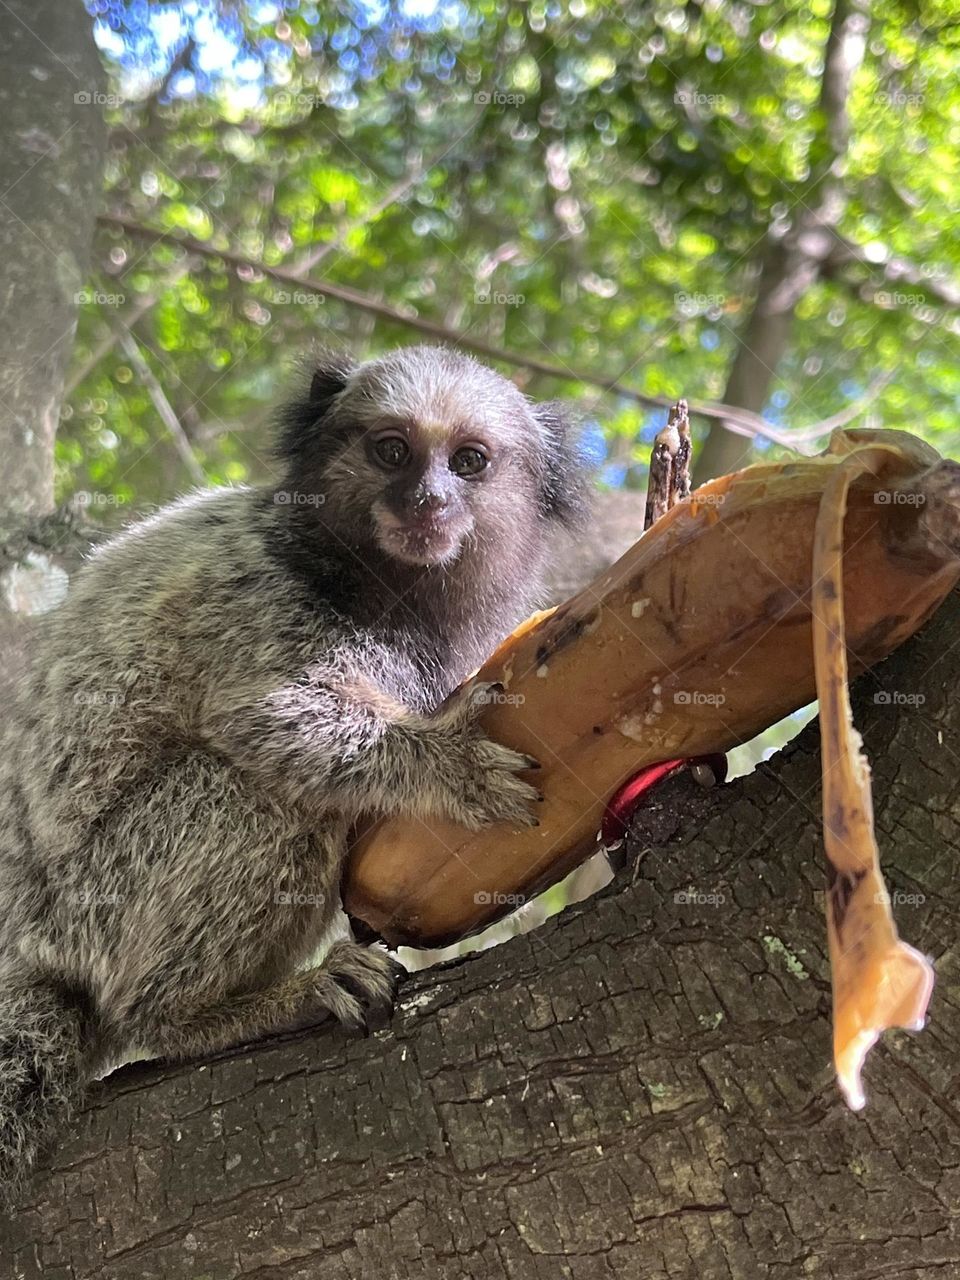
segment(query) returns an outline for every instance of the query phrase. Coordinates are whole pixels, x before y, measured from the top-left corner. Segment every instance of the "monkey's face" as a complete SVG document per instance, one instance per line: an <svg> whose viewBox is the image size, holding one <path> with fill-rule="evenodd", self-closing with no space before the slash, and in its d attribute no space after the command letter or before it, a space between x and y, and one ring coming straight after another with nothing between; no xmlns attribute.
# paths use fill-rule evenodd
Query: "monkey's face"
<svg viewBox="0 0 960 1280"><path fill-rule="evenodd" d="M475 529L477 489L489 480L494 459L492 444L474 433L424 423L391 424L372 429L363 440L368 464L379 474L381 489L371 506L377 544L389 555L407 564L427 566L440 564L457 559L464 542Z"/></svg>
<svg viewBox="0 0 960 1280"><path fill-rule="evenodd" d="M385 555L406 565L425 567L450 565L480 543L486 546L502 541L502 529L515 529L535 503L534 485L519 457L519 451L504 444L495 431L457 419L448 424L432 418L413 418L380 414L374 422L355 427L350 443L327 465L321 484L326 496L321 512L332 531L345 542L360 543L370 538Z"/></svg>
<svg viewBox="0 0 960 1280"><path fill-rule="evenodd" d="M521 548L531 564L541 550L544 523L553 516L562 522L577 505L583 469L555 406L532 404L510 381L466 356L441 348L406 348L359 366L335 362L316 367L309 399L289 415L285 446L291 485L323 493L316 515L336 540L362 558L364 545L405 565L428 568L479 563L491 555L501 561L508 548Z"/></svg>
<svg viewBox="0 0 960 1280"><path fill-rule="evenodd" d="M466 358L440 349L416 348L398 352L357 369L349 378L330 421L347 445L326 470L324 485L332 500L323 510L333 529L366 529L382 553L406 565L425 567L450 565L481 545L489 548L515 536L518 525L531 524L537 509L536 482L529 465L542 451L539 426L524 396L506 379Z"/></svg>

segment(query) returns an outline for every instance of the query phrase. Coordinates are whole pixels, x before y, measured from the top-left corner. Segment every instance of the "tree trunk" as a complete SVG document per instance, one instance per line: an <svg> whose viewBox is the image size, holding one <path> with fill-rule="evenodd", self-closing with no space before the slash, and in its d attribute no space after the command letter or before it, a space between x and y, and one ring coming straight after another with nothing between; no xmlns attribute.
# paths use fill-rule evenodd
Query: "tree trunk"
<svg viewBox="0 0 960 1280"><path fill-rule="evenodd" d="M58 604L65 591L70 568L59 552L72 549L71 527L46 518L53 508L54 444L65 372L71 351L80 292L86 282L106 141L103 119L103 75L91 31L91 21L80 0L10 0L0 6L0 250L3 306L0 310L0 528L0 650L4 658L0 680L0 710L8 680L26 643L29 618Z"/></svg>
<svg viewBox="0 0 960 1280"><path fill-rule="evenodd" d="M3 123L0 133L0 250L4 269L3 307L0 311L0 416L5 478L0 504L30 513L49 511L53 504L53 449L65 371L70 356L80 291L86 283L105 145L102 72L90 30L90 20L80 0L13 0L0 11L0 106Z"/></svg>
<svg viewBox="0 0 960 1280"><path fill-rule="evenodd" d="M770 226L759 253L756 297L751 315L739 336L723 396L723 403L761 413L780 361L789 347L796 306L817 279L837 244L836 230L847 199L839 171L849 141L850 127L846 103L864 52L869 21L858 0L835 0L825 52L819 104L824 123L810 153L811 179L806 189L792 189L782 184L791 204L792 228ZM748 464L753 441L726 429L721 422L714 422L697 460L695 475L698 484Z"/></svg>
<svg viewBox="0 0 960 1280"><path fill-rule="evenodd" d="M470 1278L474 1280L618 1280L838 1277L850 1279L960 1275L960 1109L955 1088L960 1049L960 973L954 936L960 905L958 805L960 595L953 596L923 633L858 685L854 708L874 765L876 813L883 860L902 936L934 957L938 979L925 1032L889 1035L867 1063L868 1106L860 1115L846 1110L833 1083L815 727L752 776L711 793L673 779L631 839L629 864L606 891L525 936L406 982L393 1025L364 1041L324 1027L180 1066L137 1064L108 1079L31 1184L0 1245L4 1277L139 1280Z"/></svg>

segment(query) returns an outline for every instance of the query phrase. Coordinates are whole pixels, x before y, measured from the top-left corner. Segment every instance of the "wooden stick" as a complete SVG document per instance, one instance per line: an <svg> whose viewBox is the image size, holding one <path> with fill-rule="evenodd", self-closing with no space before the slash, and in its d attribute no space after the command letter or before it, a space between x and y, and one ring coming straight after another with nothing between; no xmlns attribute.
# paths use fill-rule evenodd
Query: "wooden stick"
<svg viewBox="0 0 960 1280"><path fill-rule="evenodd" d="M662 515L691 492L691 471L692 449L688 407L687 400L680 399L671 407L667 424L655 438L651 455L644 526L645 531Z"/></svg>

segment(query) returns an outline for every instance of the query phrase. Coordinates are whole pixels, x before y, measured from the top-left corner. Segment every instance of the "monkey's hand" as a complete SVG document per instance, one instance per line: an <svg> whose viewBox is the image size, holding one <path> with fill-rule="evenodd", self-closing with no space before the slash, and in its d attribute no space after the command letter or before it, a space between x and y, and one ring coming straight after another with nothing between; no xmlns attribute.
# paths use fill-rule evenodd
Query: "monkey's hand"
<svg viewBox="0 0 960 1280"><path fill-rule="evenodd" d="M490 740L476 722L497 686L483 682L470 685L434 718L432 722L444 736L449 736L449 753L443 761L435 784L439 782L438 807L447 815L470 829L478 829L499 821L519 826L538 825L532 806L543 799L539 791L516 775L540 767L536 759Z"/></svg>

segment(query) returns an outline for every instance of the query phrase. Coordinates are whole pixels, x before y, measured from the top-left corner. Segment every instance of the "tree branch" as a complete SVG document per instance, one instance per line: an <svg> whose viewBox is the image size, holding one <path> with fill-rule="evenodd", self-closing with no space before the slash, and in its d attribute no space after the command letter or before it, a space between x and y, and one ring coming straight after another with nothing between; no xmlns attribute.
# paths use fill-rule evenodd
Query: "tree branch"
<svg viewBox="0 0 960 1280"><path fill-rule="evenodd" d="M115 326L90 352L88 356L67 378L64 389L64 399L68 399L118 343L123 332L131 332L143 317L149 313L158 303L163 291L177 282L188 271L185 263L179 265L163 283L163 289L140 298L130 311L121 317L122 325Z"/></svg>
<svg viewBox="0 0 960 1280"><path fill-rule="evenodd" d="M824 266L825 272L836 272L852 264L864 267L879 289L881 283L892 285L907 285L920 291L931 300L950 310L960 309L960 284L952 280L932 278L917 264L900 256L895 256L880 264L867 259L862 249L845 237L835 232Z"/></svg>
<svg viewBox="0 0 960 1280"><path fill-rule="evenodd" d="M648 407L669 409L674 401L669 397L648 395L624 384L617 379L551 363L501 348L411 313L405 312L349 287L316 280L285 267L272 265L226 249L217 248L187 236L179 236L155 230L126 217L113 214L102 214L98 219L102 225L154 243L173 246L208 259L219 260L235 268L251 269L269 278L340 301L386 320L415 330L438 340L452 343L490 359L563 381L573 381L614 393ZM774 426L757 413L731 405L689 400L690 414L724 423L730 429L749 436L758 436L788 447L794 447L791 432ZM805 433L815 430L811 427L803 429Z"/></svg>

